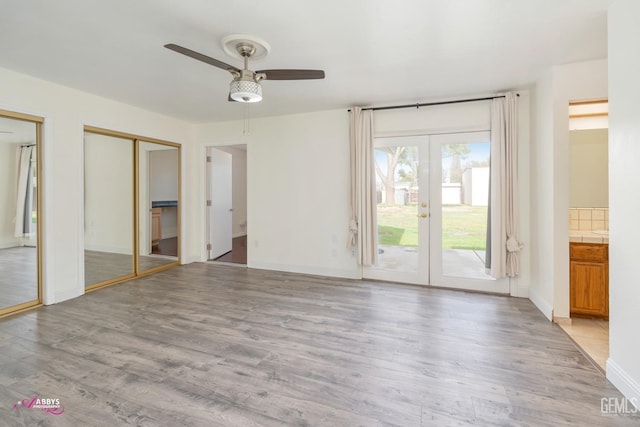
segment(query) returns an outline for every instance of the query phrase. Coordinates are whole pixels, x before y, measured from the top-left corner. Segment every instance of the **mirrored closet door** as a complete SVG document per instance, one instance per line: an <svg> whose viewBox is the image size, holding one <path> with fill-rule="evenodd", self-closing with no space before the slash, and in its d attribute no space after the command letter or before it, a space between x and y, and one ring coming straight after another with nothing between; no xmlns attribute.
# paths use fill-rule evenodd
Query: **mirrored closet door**
<svg viewBox="0 0 640 427"><path fill-rule="evenodd" d="M144 141L138 141L138 179L139 247L139 265L140 271L146 271L175 263L179 258L179 184L179 150L177 146Z"/></svg>
<svg viewBox="0 0 640 427"><path fill-rule="evenodd" d="M0 110L0 316L34 306L39 305L41 301L41 239L40 235L41 203L41 194L40 141L42 118Z"/></svg>
<svg viewBox="0 0 640 427"><path fill-rule="evenodd" d="M85 126L84 150L85 155L85 288L89 290L179 265L180 229L180 145L170 142L142 139L134 135Z"/></svg>
<svg viewBox="0 0 640 427"><path fill-rule="evenodd" d="M85 132L84 139L84 203L85 287L89 288L106 282L134 277L135 270L134 245L134 220L133 216L134 202L134 148L132 140L115 136Z"/></svg>

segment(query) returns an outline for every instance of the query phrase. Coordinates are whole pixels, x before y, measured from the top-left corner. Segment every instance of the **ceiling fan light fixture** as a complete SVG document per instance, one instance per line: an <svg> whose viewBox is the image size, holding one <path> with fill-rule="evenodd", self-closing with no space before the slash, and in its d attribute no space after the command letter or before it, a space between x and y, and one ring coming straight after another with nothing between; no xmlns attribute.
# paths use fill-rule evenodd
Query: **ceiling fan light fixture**
<svg viewBox="0 0 640 427"><path fill-rule="evenodd" d="M233 80L230 85L230 98L237 102L250 103L260 102L262 99L262 92L260 84L251 80Z"/></svg>

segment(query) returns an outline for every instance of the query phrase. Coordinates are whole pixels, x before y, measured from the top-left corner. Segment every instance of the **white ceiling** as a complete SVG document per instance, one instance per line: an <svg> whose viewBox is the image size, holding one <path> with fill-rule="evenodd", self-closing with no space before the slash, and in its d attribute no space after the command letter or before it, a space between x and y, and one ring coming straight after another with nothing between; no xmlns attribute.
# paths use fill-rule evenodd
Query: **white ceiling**
<svg viewBox="0 0 640 427"><path fill-rule="evenodd" d="M36 143L36 126L34 122L27 121L4 117L0 117L0 144L9 143L17 143L19 144Z"/></svg>
<svg viewBox="0 0 640 427"><path fill-rule="evenodd" d="M250 106L250 115L255 117L367 105L410 103L439 98L491 93L534 83L542 69L553 65L606 57L606 9L612 0L262 0L3 0L0 16L0 66L189 121L200 122L242 119L244 106L226 101L231 74L163 48L163 44L176 43L240 67L240 61L226 56L219 42L225 35L243 33L258 36L271 44L270 56L253 62L253 69L288 68L325 69L327 79L310 81L264 81L263 86L264 101Z"/></svg>

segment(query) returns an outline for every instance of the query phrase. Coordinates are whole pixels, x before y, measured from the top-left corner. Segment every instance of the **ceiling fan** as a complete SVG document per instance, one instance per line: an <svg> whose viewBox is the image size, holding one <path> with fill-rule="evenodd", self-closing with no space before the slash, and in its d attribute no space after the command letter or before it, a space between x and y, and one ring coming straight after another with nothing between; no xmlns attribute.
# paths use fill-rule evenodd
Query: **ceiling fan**
<svg viewBox="0 0 640 427"><path fill-rule="evenodd" d="M322 79L326 76L323 70L281 69L276 69L253 71L249 69L248 64L250 58L265 55L270 51L267 43L259 39L244 35L225 37L222 42L226 52L233 56L238 56L243 59L244 64L242 69L176 44L167 44L163 47L232 73L233 79L230 85L229 100L245 103L258 102L262 100L262 91L260 83L263 80L291 80Z"/></svg>

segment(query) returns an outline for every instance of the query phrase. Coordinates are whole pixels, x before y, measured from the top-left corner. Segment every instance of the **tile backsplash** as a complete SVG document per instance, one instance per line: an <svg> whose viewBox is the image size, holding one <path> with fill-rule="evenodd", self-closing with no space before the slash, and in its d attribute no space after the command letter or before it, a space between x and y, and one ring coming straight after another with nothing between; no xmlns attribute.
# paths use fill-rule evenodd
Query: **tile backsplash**
<svg viewBox="0 0 640 427"><path fill-rule="evenodd" d="M569 231L582 231L605 230L609 229L609 208L569 208Z"/></svg>

